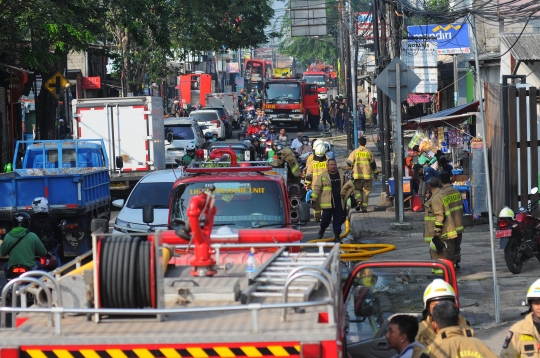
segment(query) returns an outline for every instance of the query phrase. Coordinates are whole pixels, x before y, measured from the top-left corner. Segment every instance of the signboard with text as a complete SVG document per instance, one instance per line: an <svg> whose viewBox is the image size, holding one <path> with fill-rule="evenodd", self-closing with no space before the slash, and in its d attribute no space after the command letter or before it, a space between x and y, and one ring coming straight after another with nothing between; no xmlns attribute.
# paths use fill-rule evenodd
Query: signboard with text
<svg viewBox="0 0 540 358"><path fill-rule="evenodd" d="M403 40L401 48L401 57L404 62L410 67L437 67L437 41L431 41L421 40L417 41L413 40Z"/></svg>
<svg viewBox="0 0 540 358"><path fill-rule="evenodd" d="M83 77L82 80L82 88L87 90L100 89L101 87L101 79L98 75L94 77Z"/></svg>
<svg viewBox="0 0 540 358"><path fill-rule="evenodd" d="M428 38L432 38L436 39L438 47L437 52L439 54L457 54L464 53L468 54L471 53L468 26L468 24L447 24L437 25L439 24L410 26L407 27L408 31L410 37Z"/></svg>
<svg viewBox="0 0 540 358"><path fill-rule="evenodd" d="M412 70L420 79L420 83L411 91L414 93L436 93L438 85L438 72L437 68L413 68Z"/></svg>

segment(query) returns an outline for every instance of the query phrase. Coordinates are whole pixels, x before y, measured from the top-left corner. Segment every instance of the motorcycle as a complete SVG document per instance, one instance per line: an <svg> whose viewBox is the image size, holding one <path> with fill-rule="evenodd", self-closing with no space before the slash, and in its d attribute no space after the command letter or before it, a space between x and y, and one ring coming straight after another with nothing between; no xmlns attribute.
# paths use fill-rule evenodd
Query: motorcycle
<svg viewBox="0 0 540 358"><path fill-rule="evenodd" d="M535 257L540 261L540 219L532 215L532 211L538 206L539 199L519 208L515 217L511 215L502 215L503 211L509 208L504 208L499 215L497 222L498 229L495 230L495 237L500 240L500 248L504 250L505 261L509 270L514 274L519 274L522 270L523 262ZM538 188L534 188L530 191L533 195L538 193Z"/></svg>

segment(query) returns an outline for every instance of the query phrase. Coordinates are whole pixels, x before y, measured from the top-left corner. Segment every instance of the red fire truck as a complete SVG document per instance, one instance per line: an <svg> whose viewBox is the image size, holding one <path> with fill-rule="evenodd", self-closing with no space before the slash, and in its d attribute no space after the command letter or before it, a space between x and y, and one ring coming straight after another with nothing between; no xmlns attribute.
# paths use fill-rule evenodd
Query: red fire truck
<svg viewBox="0 0 540 358"><path fill-rule="evenodd" d="M316 130L320 121L320 112L318 96L318 87L316 83L308 83L301 79L290 77L284 78L273 78L265 82L264 87L264 108L267 114L271 119L272 123L281 126L295 126L302 131L309 127Z"/></svg>
<svg viewBox="0 0 540 358"><path fill-rule="evenodd" d="M181 104L190 104L193 106L200 102L203 107L206 106L206 95L214 92L214 84L210 74L189 74L185 75L179 76L179 86L177 86L180 91Z"/></svg>
<svg viewBox="0 0 540 358"><path fill-rule="evenodd" d="M245 59L244 67L245 73L245 85L247 90L250 91L260 86L263 82L271 77L273 73L271 61L267 60L257 59ZM259 92L262 88L258 88Z"/></svg>
<svg viewBox="0 0 540 358"><path fill-rule="evenodd" d="M304 80L308 83L313 83L317 84L318 88L318 95L319 99L324 100L328 98L328 84L327 80L328 74L324 72L320 71L307 71L303 73Z"/></svg>

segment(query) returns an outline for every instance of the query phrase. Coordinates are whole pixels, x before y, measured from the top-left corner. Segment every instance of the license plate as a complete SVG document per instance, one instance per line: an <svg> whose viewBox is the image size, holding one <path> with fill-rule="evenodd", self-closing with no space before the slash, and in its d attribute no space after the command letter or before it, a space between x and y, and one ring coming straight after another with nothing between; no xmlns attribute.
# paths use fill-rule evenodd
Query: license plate
<svg viewBox="0 0 540 358"><path fill-rule="evenodd" d="M110 189L119 190L123 190L127 189L127 187L124 182L121 182L117 183L110 183Z"/></svg>
<svg viewBox="0 0 540 358"><path fill-rule="evenodd" d="M496 230L495 232L495 236L496 238L500 238L511 237L512 235L512 229L506 229L504 230Z"/></svg>
<svg viewBox="0 0 540 358"><path fill-rule="evenodd" d="M289 118L288 114L278 114L278 116L276 117L281 118Z"/></svg>

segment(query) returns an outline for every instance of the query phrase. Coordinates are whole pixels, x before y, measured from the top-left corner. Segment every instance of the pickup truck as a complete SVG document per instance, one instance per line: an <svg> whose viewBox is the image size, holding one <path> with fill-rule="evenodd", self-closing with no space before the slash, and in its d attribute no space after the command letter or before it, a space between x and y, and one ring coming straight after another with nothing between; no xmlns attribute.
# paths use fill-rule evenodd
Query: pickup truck
<svg viewBox="0 0 540 358"><path fill-rule="evenodd" d="M18 141L15 153L25 152L22 160L14 158L15 167L12 173L0 173L0 234L6 234L11 228L12 215L17 211L25 211L31 213L31 204L35 197L46 197L49 202L51 214L59 221L66 220L64 228L65 236L61 241L61 251L66 256L76 256L87 252L91 247L91 220L98 218L110 219L110 200L108 162L102 139L92 140L62 140Z"/></svg>

